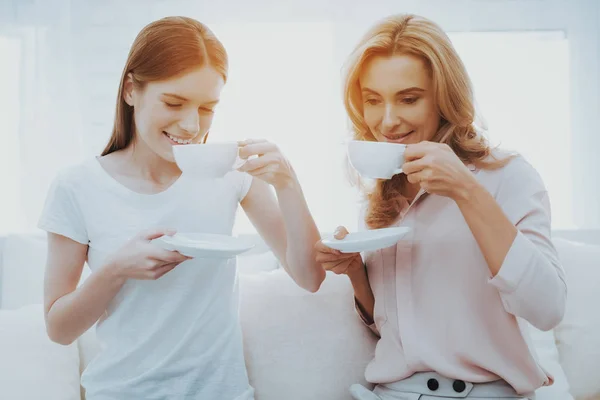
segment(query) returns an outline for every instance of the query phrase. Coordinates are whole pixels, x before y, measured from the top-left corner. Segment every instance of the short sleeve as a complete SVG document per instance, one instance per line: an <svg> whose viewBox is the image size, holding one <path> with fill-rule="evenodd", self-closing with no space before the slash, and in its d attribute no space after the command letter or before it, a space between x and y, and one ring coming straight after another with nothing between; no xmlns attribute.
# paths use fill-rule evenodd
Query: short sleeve
<svg viewBox="0 0 600 400"><path fill-rule="evenodd" d="M74 185L69 178L67 174L61 173L55 179L51 185L46 198L42 213L38 222L38 228L46 231L64 236L82 244L88 244L89 240L82 213L79 205L76 199Z"/></svg>
<svg viewBox="0 0 600 400"><path fill-rule="evenodd" d="M249 192L253 179L254 178L250 175L246 173L240 173L240 178L241 182L239 192L239 201L241 202Z"/></svg>

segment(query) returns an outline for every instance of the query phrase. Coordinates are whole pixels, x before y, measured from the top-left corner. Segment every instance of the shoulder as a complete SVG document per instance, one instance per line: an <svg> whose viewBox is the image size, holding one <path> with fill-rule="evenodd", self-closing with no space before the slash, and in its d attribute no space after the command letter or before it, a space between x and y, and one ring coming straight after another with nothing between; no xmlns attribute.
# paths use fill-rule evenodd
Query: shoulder
<svg viewBox="0 0 600 400"><path fill-rule="evenodd" d="M505 164L499 168L493 169L483 169L480 173L478 178L488 189L498 197L519 196L523 195L528 196L547 191L545 185L541 176L534 166L521 154L498 149L493 151L491 156L485 161L492 162L505 160Z"/></svg>
<svg viewBox="0 0 600 400"><path fill-rule="evenodd" d="M65 167L64 167L58 171L54 179L53 184L55 186L59 186L63 188L80 188L85 183L90 181L94 171L92 163L98 161L94 159L88 160L79 163Z"/></svg>
<svg viewBox="0 0 600 400"><path fill-rule="evenodd" d="M224 178L231 186L232 190L234 190L237 195L239 202L243 199L249 191L253 180L252 176L244 172L235 170L226 174Z"/></svg>

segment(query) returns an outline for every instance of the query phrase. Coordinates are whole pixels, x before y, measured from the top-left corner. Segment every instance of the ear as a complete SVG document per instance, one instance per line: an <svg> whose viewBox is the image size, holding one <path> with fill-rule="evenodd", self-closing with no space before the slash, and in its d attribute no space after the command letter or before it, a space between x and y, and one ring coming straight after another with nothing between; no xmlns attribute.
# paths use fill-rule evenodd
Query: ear
<svg viewBox="0 0 600 400"><path fill-rule="evenodd" d="M123 91L122 95L124 100L129 106L133 106L134 104L133 98L134 96L134 87L133 78L131 73L128 73L125 79L123 87Z"/></svg>

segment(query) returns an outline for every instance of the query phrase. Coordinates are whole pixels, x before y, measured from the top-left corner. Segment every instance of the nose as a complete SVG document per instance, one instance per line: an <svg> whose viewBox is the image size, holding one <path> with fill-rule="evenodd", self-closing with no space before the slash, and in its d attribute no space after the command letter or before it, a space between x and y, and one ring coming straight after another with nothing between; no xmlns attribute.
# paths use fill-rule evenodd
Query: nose
<svg viewBox="0 0 600 400"><path fill-rule="evenodd" d="M184 119L181 120L179 124L179 128L187 134L191 136L195 136L199 132L200 128L199 123L199 114L194 110L187 114Z"/></svg>
<svg viewBox="0 0 600 400"><path fill-rule="evenodd" d="M400 124L401 120L398 114L396 109L393 104L386 104L383 117L381 123L383 130L390 130L394 127Z"/></svg>

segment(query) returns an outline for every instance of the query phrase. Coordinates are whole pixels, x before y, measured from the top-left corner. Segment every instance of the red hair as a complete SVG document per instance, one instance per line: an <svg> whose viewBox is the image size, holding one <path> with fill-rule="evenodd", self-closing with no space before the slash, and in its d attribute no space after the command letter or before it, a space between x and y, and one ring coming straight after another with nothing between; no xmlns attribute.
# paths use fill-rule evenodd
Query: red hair
<svg viewBox="0 0 600 400"><path fill-rule="evenodd" d="M214 34L208 27L196 20L186 17L166 17L148 24L140 31L131 47L122 75L118 91L114 124L111 137L101 156L129 147L135 136L135 127L133 117L133 108L126 103L123 97L123 93L126 79L130 74L135 88L143 88L146 83L172 78L193 69L209 65L219 72L226 82L228 69L228 57L224 47Z"/></svg>

